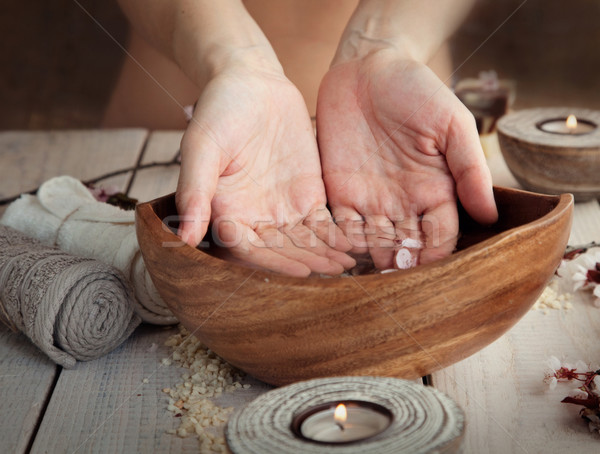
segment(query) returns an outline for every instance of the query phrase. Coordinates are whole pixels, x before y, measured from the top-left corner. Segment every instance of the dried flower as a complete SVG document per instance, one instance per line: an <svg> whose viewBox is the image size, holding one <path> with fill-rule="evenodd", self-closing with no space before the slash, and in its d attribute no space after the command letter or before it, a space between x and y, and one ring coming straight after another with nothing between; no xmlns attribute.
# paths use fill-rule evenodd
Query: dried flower
<svg viewBox="0 0 600 454"><path fill-rule="evenodd" d="M556 377L552 376L546 376L544 379L544 381L548 386L550 390L552 390L556 388L558 381Z"/></svg>
<svg viewBox="0 0 600 454"><path fill-rule="evenodd" d="M590 243L592 244L568 250L556 273L561 277L570 281L573 291L582 289L587 290L591 290L594 297L594 305L600 308L600 248L597 243Z"/></svg>
<svg viewBox="0 0 600 454"><path fill-rule="evenodd" d="M551 356L548 360L548 365L552 371L554 371L561 368L561 364L560 360L556 357L555 356Z"/></svg>
<svg viewBox="0 0 600 454"><path fill-rule="evenodd" d="M88 189L95 199L101 202L107 202L110 197L121 192L119 187L112 185L105 187L97 187L90 185Z"/></svg>
<svg viewBox="0 0 600 454"><path fill-rule="evenodd" d="M118 187L113 185L105 187L95 187L92 185L88 185L88 189L96 200L113 205L125 210L133 210L138 202L137 199L129 198L126 194L122 193Z"/></svg>
<svg viewBox="0 0 600 454"><path fill-rule="evenodd" d="M195 103L194 105L187 105L183 106L183 111L187 122L189 122L192 120L195 107Z"/></svg>
<svg viewBox="0 0 600 454"><path fill-rule="evenodd" d="M572 389L568 396L563 399L562 402L583 406L580 415L583 419L587 421L590 431L598 431L600 434L600 369L596 370L592 369L582 361L579 361L573 366L567 363L561 364L557 357L551 356L547 362L548 365L552 371L546 374L544 380L552 390L555 388L559 382L570 382L577 381L582 385Z"/></svg>

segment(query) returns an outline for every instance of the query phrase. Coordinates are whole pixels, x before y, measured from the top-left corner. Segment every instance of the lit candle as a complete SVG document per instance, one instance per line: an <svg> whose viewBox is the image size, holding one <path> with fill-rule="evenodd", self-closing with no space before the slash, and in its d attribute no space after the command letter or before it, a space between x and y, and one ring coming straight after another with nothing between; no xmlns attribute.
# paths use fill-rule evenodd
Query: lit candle
<svg viewBox="0 0 600 454"><path fill-rule="evenodd" d="M322 443L349 443L367 439L377 435L389 427L392 421L392 413L384 407L370 402L358 401L350 401L342 403L330 403L317 406L309 409L296 418L293 427L297 435L312 441Z"/></svg>
<svg viewBox="0 0 600 454"><path fill-rule="evenodd" d="M538 124L539 129L543 130L543 131L555 134L576 135L586 134L591 132L596 129L597 125L590 121L583 119L577 119L575 115L570 115L566 118L552 119L546 120Z"/></svg>

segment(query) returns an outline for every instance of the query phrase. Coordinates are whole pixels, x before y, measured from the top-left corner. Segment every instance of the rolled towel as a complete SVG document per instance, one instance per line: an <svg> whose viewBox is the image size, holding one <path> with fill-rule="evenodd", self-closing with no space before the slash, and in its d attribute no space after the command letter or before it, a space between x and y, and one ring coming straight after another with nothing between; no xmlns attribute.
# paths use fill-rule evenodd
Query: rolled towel
<svg viewBox="0 0 600 454"><path fill-rule="evenodd" d="M0 226L0 320L13 329L21 331L53 361L67 368L74 366L77 360L86 361L98 358L113 350L127 339L141 320L134 312L131 302L133 294L130 284L118 270L99 261L70 255L58 249L48 247L7 226Z"/></svg>
<svg viewBox="0 0 600 454"><path fill-rule="evenodd" d="M55 247L74 255L98 260L118 268L133 284L135 296L135 311L145 322L162 325L174 324L178 321L161 298L148 275L138 244L135 229L135 213L96 200L87 188L77 179L67 176L61 176L46 181L39 189L36 196L23 195L8 207L0 223L9 226L37 239L47 246Z"/></svg>

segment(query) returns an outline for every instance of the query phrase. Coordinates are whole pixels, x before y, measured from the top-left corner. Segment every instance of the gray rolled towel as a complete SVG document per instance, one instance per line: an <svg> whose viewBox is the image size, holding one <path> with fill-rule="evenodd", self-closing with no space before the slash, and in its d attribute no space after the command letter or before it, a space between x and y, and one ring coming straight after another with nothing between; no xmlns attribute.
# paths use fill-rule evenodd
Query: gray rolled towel
<svg viewBox="0 0 600 454"><path fill-rule="evenodd" d="M50 179L41 185L35 196L24 194L8 207L0 220L0 224L16 229L48 246L55 247L74 255L97 260L115 267L123 273L132 284L135 297L132 301L136 314L140 316L144 322L162 325L174 324L178 322L176 318L159 295L146 269L137 239L135 225L135 215L133 211L126 211L95 199L87 188L78 180L68 175Z"/></svg>
<svg viewBox="0 0 600 454"><path fill-rule="evenodd" d="M77 361L93 360L110 352L127 339L141 320L134 312L132 304L133 294L129 283L119 271L112 267L95 260L70 255L58 249L48 247L9 227L0 225L0 320L13 329L23 332L37 346L55 362L65 367L73 367Z"/></svg>

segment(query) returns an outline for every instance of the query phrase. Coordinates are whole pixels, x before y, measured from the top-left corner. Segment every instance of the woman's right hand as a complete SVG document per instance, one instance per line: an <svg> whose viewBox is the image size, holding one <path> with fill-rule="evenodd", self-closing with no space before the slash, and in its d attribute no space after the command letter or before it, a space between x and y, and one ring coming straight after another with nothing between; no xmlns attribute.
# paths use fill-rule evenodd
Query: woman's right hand
<svg viewBox="0 0 600 454"><path fill-rule="evenodd" d="M344 253L352 248L342 231L334 224L326 205L326 198L316 140L308 113L301 94L283 74L280 67L254 64L234 64L220 70L206 85L196 105L193 117L184 135L181 147L182 159L176 199L178 211L182 219L179 232L183 240L193 246L199 244L212 221L213 233L235 258L244 262L293 276L308 276L311 272L334 275L354 266L355 261Z"/></svg>

